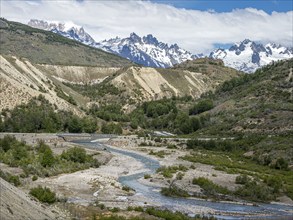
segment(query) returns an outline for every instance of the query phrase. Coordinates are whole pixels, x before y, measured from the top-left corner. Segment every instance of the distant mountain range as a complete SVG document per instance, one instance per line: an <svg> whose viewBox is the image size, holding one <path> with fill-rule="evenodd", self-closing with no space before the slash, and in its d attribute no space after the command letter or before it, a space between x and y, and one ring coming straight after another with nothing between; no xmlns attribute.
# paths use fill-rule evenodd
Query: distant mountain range
<svg viewBox="0 0 293 220"><path fill-rule="evenodd" d="M210 53L209 57L212 58L219 59L223 60L226 66L232 67L238 70L251 73L262 66L269 64L273 61L292 58L293 56L293 48L287 48L280 45L269 43L265 45L256 43L247 39L235 44L228 49L217 49L211 53Z"/></svg>
<svg viewBox="0 0 293 220"><path fill-rule="evenodd" d="M94 44L93 46L97 47L104 50L121 56L129 59L137 63L141 64L145 66L156 67L163 67L161 68L171 67L176 64L183 62L187 60L193 60L199 57L181 48L176 44L169 45L165 43L159 41L154 37L150 34L146 36L140 37L136 33L131 33L129 37L125 38L120 38L118 37L113 39L107 40L102 41Z"/></svg>
<svg viewBox="0 0 293 220"><path fill-rule="evenodd" d="M171 67L177 64L185 61L204 57L208 57L216 59L222 59L225 65L242 71L250 73L263 66L268 64L273 61L291 58L293 57L293 47L289 48L271 43L265 45L257 43L247 39L239 43L236 43L228 49L219 48L205 55L201 54L194 54L181 48L176 44L169 45L159 41L151 34L141 37L134 33L131 33L129 37L123 38L116 37L112 39L96 42L82 27L69 22L70 23L49 22L35 19L29 21L28 25L37 28L50 31L80 42L126 58L134 62L144 66L164 68Z"/></svg>

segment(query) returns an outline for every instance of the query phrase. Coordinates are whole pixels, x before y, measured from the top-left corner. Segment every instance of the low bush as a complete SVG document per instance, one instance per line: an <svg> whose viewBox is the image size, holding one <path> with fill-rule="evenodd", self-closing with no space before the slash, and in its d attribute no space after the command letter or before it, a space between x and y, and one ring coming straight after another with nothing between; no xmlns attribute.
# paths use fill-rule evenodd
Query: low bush
<svg viewBox="0 0 293 220"><path fill-rule="evenodd" d="M32 188L29 193L36 198L41 202L45 203L49 203L50 204L55 202L56 200L56 194L49 189L50 188L45 187L37 186L39 187Z"/></svg>
<svg viewBox="0 0 293 220"><path fill-rule="evenodd" d="M270 201L275 199L275 195L272 188L262 183L258 183L255 181L250 181L241 187L236 190L235 195L248 200L261 202Z"/></svg>
<svg viewBox="0 0 293 220"><path fill-rule="evenodd" d="M1 170L0 171L0 178L2 178L8 182L13 184L15 186L20 186L21 184L21 180L20 182L19 176L11 175L10 173L4 172Z"/></svg>
<svg viewBox="0 0 293 220"><path fill-rule="evenodd" d="M176 145L172 144L168 144L167 147L169 149L178 149Z"/></svg>
<svg viewBox="0 0 293 220"><path fill-rule="evenodd" d="M129 192L131 189L132 191L132 188L128 186L124 186L123 185L122 190Z"/></svg>
<svg viewBox="0 0 293 220"><path fill-rule="evenodd" d="M194 178L192 181L193 184L198 185L203 189L206 194L211 195L216 195L217 193L224 194L230 194L229 190L226 188L218 185L214 183L210 180L206 178L202 177L198 177L200 178Z"/></svg>
<svg viewBox="0 0 293 220"><path fill-rule="evenodd" d="M275 169L284 170L288 170L288 162L283 158L278 158L274 164L273 166Z"/></svg>
<svg viewBox="0 0 293 220"><path fill-rule="evenodd" d="M166 195L164 196L177 197L186 197L190 196L187 191L186 191L175 186L171 186L173 187L163 187L161 190L161 194Z"/></svg>
<svg viewBox="0 0 293 220"><path fill-rule="evenodd" d="M159 173L160 173L166 178L172 178L174 173L175 174L177 171L181 171L185 172L189 169L188 168L180 164L179 166L171 166L165 167L167 166L163 166L159 168L158 168L156 172Z"/></svg>
<svg viewBox="0 0 293 220"><path fill-rule="evenodd" d="M213 102L212 100L208 99L204 100L202 100L200 101L191 108L189 110L189 114L192 115L200 114L201 113L209 110L213 108L214 107Z"/></svg>
<svg viewBox="0 0 293 220"><path fill-rule="evenodd" d="M78 147L74 147L67 150L68 151L63 151L61 155L61 159L62 158L66 160L81 163L85 163L87 161L87 157L85 149Z"/></svg>
<svg viewBox="0 0 293 220"><path fill-rule="evenodd" d="M238 184L247 184L250 180L250 179L247 175L243 174L244 175L240 175L236 177L235 183Z"/></svg>
<svg viewBox="0 0 293 220"><path fill-rule="evenodd" d="M149 174L145 174L144 177L144 179L150 179L151 177L151 175Z"/></svg>
<svg viewBox="0 0 293 220"><path fill-rule="evenodd" d="M152 151L148 154L153 155L154 155L160 158L164 158L166 154L166 152L162 150L161 151L157 151L157 152Z"/></svg>

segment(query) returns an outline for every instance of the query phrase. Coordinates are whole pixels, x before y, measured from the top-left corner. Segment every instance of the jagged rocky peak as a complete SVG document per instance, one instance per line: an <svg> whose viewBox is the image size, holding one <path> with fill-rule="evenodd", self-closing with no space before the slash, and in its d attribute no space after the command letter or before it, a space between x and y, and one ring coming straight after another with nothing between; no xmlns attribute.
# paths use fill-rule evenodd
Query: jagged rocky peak
<svg viewBox="0 0 293 220"><path fill-rule="evenodd" d="M68 38L76 40L80 42L126 58L132 61L145 66L166 68L185 61L205 57L203 54L199 55L192 54L175 43L170 45L164 42L160 42L156 37L151 34L142 37L133 32L128 37L124 38L117 37L97 42L85 31L83 27L76 25L71 22L50 22L36 19L32 19L29 23L30 26L54 32ZM248 39L242 41L233 45L227 49L219 48L206 55L208 57L215 59L221 59L224 61L225 65L245 72L254 72L256 69L273 61L284 59L288 59L293 57L293 47L285 47L275 43L262 44Z"/></svg>
<svg viewBox="0 0 293 220"><path fill-rule="evenodd" d="M157 38L155 38L152 34L148 34L148 35L143 37L143 42L147 44L159 45L157 44L159 44L159 40L158 42Z"/></svg>
<svg viewBox="0 0 293 220"><path fill-rule="evenodd" d="M130 34L129 39L136 43L137 42L141 42L142 38L141 40L141 36L140 38L137 34L133 32L133 33Z"/></svg>
<svg viewBox="0 0 293 220"><path fill-rule="evenodd" d="M184 61L194 59L196 56L189 52L181 48L176 44L170 45L169 47L167 43L161 42L155 37L151 34L141 37L135 33L131 33L129 37L125 38L120 38L105 40L95 44L95 46L106 51L117 54L135 62L141 64L145 66L158 67L170 67L175 64L180 63Z"/></svg>
<svg viewBox="0 0 293 220"><path fill-rule="evenodd" d="M285 47L278 44L270 43L264 45L260 43L255 42L248 39L246 39L239 43L234 44L228 49L217 49L210 53L209 57L217 59L222 59L226 65L242 71L250 73L255 71L256 69L268 64L273 61L284 59L288 59L293 57L293 48L289 47Z"/></svg>

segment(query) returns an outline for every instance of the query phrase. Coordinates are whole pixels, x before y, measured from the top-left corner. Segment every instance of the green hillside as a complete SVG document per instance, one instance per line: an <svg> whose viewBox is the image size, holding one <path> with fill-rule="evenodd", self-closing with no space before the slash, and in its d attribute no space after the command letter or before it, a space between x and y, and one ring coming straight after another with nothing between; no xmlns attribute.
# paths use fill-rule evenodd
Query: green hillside
<svg viewBox="0 0 293 220"><path fill-rule="evenodd" d="M0 50L0 54L7 55L11 55L29 59L32 63L45 64L68 65L90 66L111 67L122 67L131 65L132 63L126 59L120 57L82 44L76 41L68 39L55 33L33 28L29 26L20 23L8 21L2 18L0 20L0 33L1 37L0 42L1 45Z"/></svg>
<svg viewBox="0 0 293 220"><path fill-rule="evenodd" d="M222 86L217 90L215 94L210 96L214 101L216 107L209 112L212 123L203 131L212 134L256 133L263 134L286 134L292 132L293 120L293 99L292 95L293 81L292 71L293 59L276 62L258 70L253 74L246 74L228 81L224 82Z"/></svg>

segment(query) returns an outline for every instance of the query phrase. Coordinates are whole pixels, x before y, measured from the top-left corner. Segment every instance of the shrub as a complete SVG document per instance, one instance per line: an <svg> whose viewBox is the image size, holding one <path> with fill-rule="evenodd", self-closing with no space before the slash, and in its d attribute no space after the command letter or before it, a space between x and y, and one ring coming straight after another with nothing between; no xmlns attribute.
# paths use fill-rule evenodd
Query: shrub
<svg viewBox="0 0 293 220"><path fill-rule="evenodd" d="M167 166L163 166L159 168L158 168L156 172L159 173L160 173L166 178L172 178L174 173L175 174L178 171L182 171L184 172L188 170L188 168L180 164L179 166L171 166L165 167Z"/></svg>
<svg viewBox="0 0 293 220"><path fill-rule="evenodd" d="M144 177L144 179L150 179L151 177L151 175L149 174L145 174Z"/></svg>
<svg viewBox="0 0 293 220"><path fill-rule="evenodd" d="M29 193L40 201L45 203L49 203L50 204L55 202L56 200L56 194L49 189L50 188L45 187L37 186L39 187L32 188Z"/></svg>
<svg viewBox="0 0 293 220"><path fill-rule="evenodd" d="M247 184L250 180L250 179L247 175L243 174L245 175L240 175L236 177L235 183L238 184Z"/></svg>
<svg viewBox="0 0 293 220"><path fill-rule="evenodd" d="M269 201L274 199L275 197L275 196L272 189L266 185L261 183L257 183L256 181L250 181L243 186L237 189L235 193L235 195L240 196L243 198L248 199L254 201Z"/></svg>
<svg viewBox="0 0 293 220"><path fill-rule="evenodd" d="M112 123L104 123L102 126L101 131L105 134L122 134L123 131L121 126L118 122L118 124Z"/></svg>
<svg viewBox="0 0 293 220"><path fill-rule="evenodd" d="M162 139L160 137L156 137L154 140L155 142L160 143L162 142Z"/></svg>
<svg viewBox="0 0 293 220"><path fill-rule="evenodd" d="M54 164L55 160L55 159L52 151L48 146L40 156L40 162L43 167L50 167Z"/></svg>
<svg viewBox="0 0 293 220"><path fill-rule="evenodd" d="M200 101L191 108L189 110L189 114L192 115L200 114L201 113L209 110L213 108L213 101L209 99L205 99L207 100L202 100Z"/></svg>
<svg viewBox="0 0 293 220"><path fill-rule="evenodd" d="M122 190L129 192L131 190L133 190L128 186L124 186L123 185Z"/></svg>
<svg viewBox="0 0 293 220"><path fill-rule="evenodd" d="M21 183L19 177L20 176L11 175L10 173L4 172L1 170L0 171L0 178L2 178L8 182L12 183L14 186L18 186L22 184Z"/></svg>
<svg viewBox="0 0 293 220"><path fill-rule="evenodd" d="M278 158L275 163L274 166L275 169L284 170L288 170L288 162L283 158Z"/></svg>
<svg viewBox="0 0 293 220"><path fill-rule="evenodd" d="M7 152L16 141L15 137L9 135L5 135L2 140L1 138L0 141L0 149L2 148L4 152Z"/></svg>
<svg viewBox="0 0 293 220"><path fill-rule="evenodd" d="M167 147L169 149L178 149L176 145L172 144L168 144Z"/></svg>
<svg viewBox="0 0 293 220"><path fill-rule="evenodd" d="M78 147L74 147L67 150L68 151L63 151L61 155L61 159L62 158L66 160L81 163L85 163L87 159L87 157L85 149Z"/></svg>
<svg viewBox="0 0 293 220"><path fill-rule="evenodd" d="M156 209L152 207L146 209L146 213L149 213L147 214L160 218L158 219L173 220L185 220L194 219L188 216L184 214L179 212L175 212L167 210L162 210Z"/></svg>
<svg viewBox="0 0 293 220"><path fill-rule="evenodd" d="M36 181L38 178L39 177L35 175L32 177L32 181Z"/></svg>
<svg viewBox="0 0 293 220"><path fill-rule="evenodd" d="M229 192L227 188L220 186L214 183L208 179L203 177L198 177L200 178L194 178L192 181L193 184L198 185L204 190L206 194L216 195L214 194L218 193L225 194L229 194Z"/></svg>
<svg viewBox="0 0 293 220"><path fill-rule="evenodd" d="M82 126L83 126L82 122L79 117L75 116L71 116L73 117L69 120L68 125L68 131L72 133L81 133L82 131Z"/></svg>
<svg viewBox="0 0 293 220"><path fill-rule="evenodd" d="M176 176L177 181L178 180L182 180L184 176L184 173L180 172L178 172Z"/></svg>
<svg viewBox="0 0 293 220"><path fill-rule="evenodd" d="M272 188L274 193L278 193L282 187L283 186L281 178L276 176L271 176L266 178L265 178L264 182L270 187Z"/></svg>
<svg viewBox="0 0 293 220"><path fill-rule="evenodd" d="M161 194L166 195L164 196L177 197L187 197L189 196L188 192L175 186L171 186L173 187L163 187L161 190Z"/></svg>

